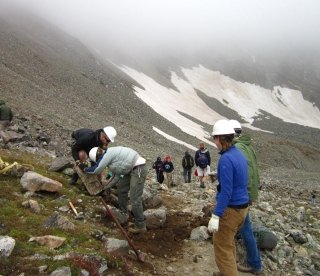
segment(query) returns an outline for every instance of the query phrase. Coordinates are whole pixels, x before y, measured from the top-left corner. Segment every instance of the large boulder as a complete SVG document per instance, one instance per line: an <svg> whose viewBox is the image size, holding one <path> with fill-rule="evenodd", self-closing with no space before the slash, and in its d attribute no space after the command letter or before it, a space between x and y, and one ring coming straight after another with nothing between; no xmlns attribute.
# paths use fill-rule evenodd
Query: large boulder
<svg viewBox="0 0 320 276"><path fill-rule="evenodd" d="M259 249L262 249L271 250L277 246L278 240L277 236L269 229L261 225L253 225L253 232L255 237L257 241L257 245Z"/></svg>
<svg viewBox="0 0 320 276"><path fill-rule="evenodd" d="M61 189L63 185L59 182L43 176L37 173L32 171L29 171L24 173L20 181L20 182L22 186L25 190L34 192L39 191L57 192Z"/></svg>

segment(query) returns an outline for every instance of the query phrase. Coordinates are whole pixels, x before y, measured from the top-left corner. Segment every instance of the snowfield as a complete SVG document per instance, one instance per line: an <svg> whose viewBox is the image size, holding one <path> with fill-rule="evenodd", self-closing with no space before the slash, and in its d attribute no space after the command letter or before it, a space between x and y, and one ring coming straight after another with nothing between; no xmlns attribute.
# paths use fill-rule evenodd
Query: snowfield
<svg viewBox="0 0 320 276"><path fill-rule="evenodd" d="M185 68L181 68L184 75L185 79L180 78L175 72L171 72L171 80L176 88L176 90L162 86L150 77L129 67L123 66L119 68L140 84L144 89L138 87L134 87L137 96L158 113L180 128L184 132L197 138L213 146L213 142L209 140L210 134L204 130L203 126L180 114L184 113L206 124L213 125L217 120L225 118L208 106L197 94L196 89L201 91L209 97L214 98L224 105L236 111L247 123L244 126L263 131L267 131L262 129L258 129L252 125L257 116L261 116L263 111L267 112L287 122L315 128L320 128L320 112L318 108L304 99L300 91L278 86L270 90L254 84L240 82L199 65L190 69ZM165 134L154 126L158 133L165 136Z"/></svg>

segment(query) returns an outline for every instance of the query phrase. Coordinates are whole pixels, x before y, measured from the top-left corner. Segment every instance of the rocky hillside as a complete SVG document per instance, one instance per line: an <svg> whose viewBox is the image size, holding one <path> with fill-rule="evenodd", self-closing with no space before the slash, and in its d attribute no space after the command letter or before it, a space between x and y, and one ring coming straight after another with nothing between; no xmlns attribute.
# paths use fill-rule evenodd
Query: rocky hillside
<svg viewBox="0 0 320 276"><path fill-rule="evenodd" d="M186 149L182 146L169 141L151 130L154 125L197 147L199 140L188 136L170 122L160 116L135 96L132 86L137 84L113 65L88 50L82 43L42 20L29 15L4 13L0 11L0 97L12 107L15 117L8 131L0 136L0 157L9 163L27 164L28 168L61 183L61 190L53 192L44 191L28 192L21 183L21 175L0 175L1 191L0 234L14 237L17 243L10 259L1 259L1 275L27 274L36 275L41 273L48 275L56 269L66 266L76 275L101 269L99 276L106 272L116 275L133 275L129 273L148 275L195 275L200 271L204 275L211 275L214 268L211 252L212 246L208 236L205 241L190 241L190 235L194 229L201 236L202 231L196 228L207 224L208 217L202 212L202 208L213 204L216 183L208 182L206 190L200 190L196 180L188 187L181 182L180 159ZM48 167L55 157L70 157L71 131L81 127L99 128L111 124L119 131L115 145L131 146L146 157L149 165L159 155L172 154L176 165L176 181L178 186L170 190L158 190L159 186L154 182L152 168L147 183L148 191L157 193L167 211L167 218L165 226L149 231L145 237L136 237L135 241L148 256L148 262L142 265L128 257L111 256L106 252L108 238L121 237L110 220L105 220L105 210L99 205L99 199L88 195L83 186L68 186L69 175L48 171ZM271 119L275 134L246 130L252 134L254 146L257 152L263 185L260 202L253 210L254 221L270 228L279 238L278 247L273 251L261 251L266 275L319 275L319 206L310 204L310 194L313 189L319 195L320 154L318 130L288 124L284 136L276 120ZM63 248L53 250L34 242L44 242L38 238L48 234L66 238ZM49 228L45 226L61 216L73 224L72 229ZM160 70L161 66L152 69L154 77L160 82L169 83L166 70ZM75 217L68 201L74 204L83 217ZM215 166L218 156L216 150L209 147ZM225 109L222 114L232 117L236 115ZM210 132L212 126L207 124L206 129Z"/></svg>

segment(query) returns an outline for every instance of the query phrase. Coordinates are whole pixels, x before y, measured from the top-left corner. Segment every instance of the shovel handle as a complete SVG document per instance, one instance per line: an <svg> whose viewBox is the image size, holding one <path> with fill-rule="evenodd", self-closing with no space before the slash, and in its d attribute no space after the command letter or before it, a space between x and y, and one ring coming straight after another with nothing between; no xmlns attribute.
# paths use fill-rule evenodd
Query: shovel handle
<svg viewBox="0 0 320 276"><path fill-rule="evenodd" d="M139 261L144 262L145 258L141 252L142 251L138 250L121 225L108 206L102 198L101 199L101 200L107 211L107 212L111 217L121 231L124 236L128 242L130 246L134 251Z"/></svg>

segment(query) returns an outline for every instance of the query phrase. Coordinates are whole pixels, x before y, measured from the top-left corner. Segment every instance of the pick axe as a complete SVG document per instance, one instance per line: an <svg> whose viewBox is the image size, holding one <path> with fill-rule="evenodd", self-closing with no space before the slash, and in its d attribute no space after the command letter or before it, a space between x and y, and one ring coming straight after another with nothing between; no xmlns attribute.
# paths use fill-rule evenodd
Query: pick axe
<svg viewBox="0 0 320 276"><path fill-rule="evenodd" d="M145 258L146 258L145 254L143 253L138 249L136 247L132 241L128 236L126 232L121 225L113 213L103 199L102 197L101 200L107 211L107 212L116 224L121 231L124 236L128 242L131 248L132 248L136 255L138 260L141 262L145 262Z"/></svg>

